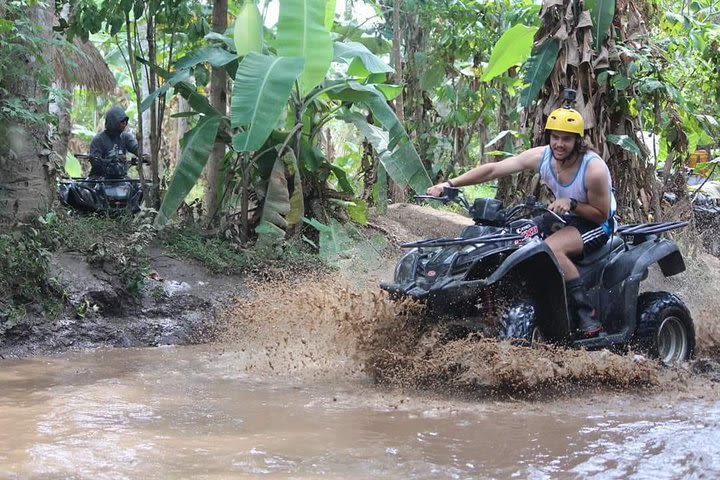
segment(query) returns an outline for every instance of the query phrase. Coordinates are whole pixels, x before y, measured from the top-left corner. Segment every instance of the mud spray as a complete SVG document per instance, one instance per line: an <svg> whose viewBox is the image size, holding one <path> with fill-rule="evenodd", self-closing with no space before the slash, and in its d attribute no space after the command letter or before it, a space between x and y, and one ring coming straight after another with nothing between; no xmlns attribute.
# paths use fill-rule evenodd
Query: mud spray
<svg viewBox="0 0 720 480"><path fill-rule="evenodd" d="M518 395L532 397L561 392L567 393L601 389L619 389L676 388L694 374L717 375L717 360L720 355L720 327L717 322L718 288L720 284L720 261L713 257L703 257L690 263L683 279L665 279L658 272L651 272L644 289L673 291L687 302L696 322L698 361L676 369L663 368L656 362L636 353L616 354L605 350L592 352L549 346L526 348L490 339L473 338L444 342L437 326L427 325L419 305L392 302L380 289L357 288L339 275L318 275L301 279L284 278L254 282L250 285L251 295L236 302L225 314L218 344L225 348L240 349L246 357L244 368L261 373L301 376L369 376L377 382L395 387L445 392L451 391L484 395Z"/></svg>

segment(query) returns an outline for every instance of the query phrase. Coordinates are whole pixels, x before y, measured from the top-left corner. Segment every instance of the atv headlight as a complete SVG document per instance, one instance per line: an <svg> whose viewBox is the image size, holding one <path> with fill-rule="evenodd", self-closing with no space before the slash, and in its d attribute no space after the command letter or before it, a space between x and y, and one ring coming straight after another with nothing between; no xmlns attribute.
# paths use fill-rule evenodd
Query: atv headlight
<svg viewBox="0 0 720 480"><path fill-rule="evenodd" d="M417 266L417 261L419 257L418 249L411 249L406 255L402 257L395 269L394 281L399 284L403 284L414 280Z"/></svg>

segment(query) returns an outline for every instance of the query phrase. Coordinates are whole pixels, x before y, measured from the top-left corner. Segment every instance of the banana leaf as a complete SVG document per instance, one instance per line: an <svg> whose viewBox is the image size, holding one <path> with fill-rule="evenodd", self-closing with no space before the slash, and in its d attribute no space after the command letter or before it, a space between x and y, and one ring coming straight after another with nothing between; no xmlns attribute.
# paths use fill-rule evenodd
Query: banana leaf
<svg viewBox="0 0 720 480"><path fill-rule="evenodd" d="M346 231L342 224L331 218L329 225L324 224L315 219L310 219L303 217L303 221L317 229L320 233L319 254L322 258L328 259L332 259L340 256L348 250L354 243Z"/></svg>
<svg viewBox="0 0 720 480"><path fill-rule="evenodd" d="M285 174L285 164L282 158L277 158L269 179L261 218L261 223L269 223L283 230L287 229L288 223L285 217L291 210L288 186Z"/></svg>
<svg viewBox="0 0 720 480"><path fill-rule="evenodd" d="M326 30L331 31L334 23L336 7L336 0L327 0L325 14L325 21L324 23Z"/></svg>
<svg viewBox="0 0 720 480"><path fill-rule="evenodd" d="M522 91L520 100L523 107L528 109L537 96L553 69L559 52L560 45L558 40L553 38L542 43L538 48L534 49L532 55L525 64L524 73L525 82L529 85Z"/></svg>
<svg viewBox="0 0 720 480"><path fill-rule="evenodd" d="M197 181L206 163L215 141L220 123L220 116L202 117L195 128L184 135L184 146L173 176L156 218L156 224L163 226L175 212Z"/></svg>
<svg viewBox="0 0 720 480"><path fill-rule="evenodd" d="M611 143L619 146L625 150L643 159L643 154L641 150L635 142L627 135L620 135L608 134L606 140Z"/></svg>
<svg viewBox="0 0 720 480"><path fill-rule="evenodd" d="M390 142L390 133L374 125L369 124L363 115L354 112L340 117L340 118L355 125L363 135L373 146L385 171L394 182L403 187L408 186L416 192L424 192L432 183L414 147L407 137L398 141L393 150L389 150Z"/></svg>
<svg viewBox="0 0 720 480"><path fill-rule="evenodd" d="M284 0L281 4L277 29L276 48L278 55L286 57L300 57L306 59L300 81L302 95L305 95L324 80L330 67L333 56L333 47L329 32L325 26L327 0Z"/></svg>
<svg viewBox="0 0 720 480"><path fill-rule="evenodd" d="M605 39L609 32L615 13L615 6L616 0L587 0L586 4L586 8L590 11L592 20L593 47L596 52L600 52L601 47Z"/></svg>
<svg viewBox="0 0 720 480"><path fill-rule="evenodd" d="M235 49L238 56L244 56L251 52L262 53L263 31L263 21L255 1L247 1L242 6L235 20L234 29L234 35Z"/></svg>
<svg viewBox="0 0 720 480"><path fill-rule="evenodd" d="M514 66L522 64L529 56L532 48L533 38L539 27L526 26L519 24L509 29L502 35L493 48L487 68L481 79L482 81L487 82L496 77L503 74L509 69Z"/></svg>
<svg viewBox="0 0 720 480"><path fill-rule="evenodd" d="M78 178L82 176L82 168L80 164L78 159L71 153L67 151L65 159L65 171L69 176L74 178Z"/></svg>
<svg viewBox="0 0 720 480"><path fill-rule="evenodd" d="M181 70L170 75L163 84L152 92L145 98L141 101L141 112L143 112L149 108L157 97L166 93L168 89L185 80L190 77L190 70Z"/></svg>
<svg viewBox="0 0 720 480"><path fill-rule="evenodd" d="M298 162L293 150L290 149L283 157L286 169L293 178L293 191L289 198L290 210L286 217L287 222L290 227L294 226L300 223L305 212L303 188L302 185L302 178L299 167Z"/></svg>
<svg viewBox="0 0 720 480"><path fill-rule="evenodd" d="M211 64L214 67L221 67L236 59L236 55L218 47L212 46L210 47L203 47L190 52L176 62L175 63L175 71L188 70L198 64L206 62Z"/></svg>
<svg viewBox="0 0 720 480"><path fill-rule="evenodd" d="M233 148L238 152L253 151L258 149L265 141L273 130L283 110L286 106L293 85L301 71L304 63L302 58L272 57L250 52L239 65L234 84L231 107L231 124L233 128L242 126L245 130L233 136Z"/></svg>
<svg viewBox="0 0 720 480"><path fill-rule="evenodd" d="M334 42L334 61L338 62L342 61L350 65L354 59L359 59L365 68L369 73L393 73L394 69L388 65L379 57L372 53L369 49L359 42Z"/></svg>

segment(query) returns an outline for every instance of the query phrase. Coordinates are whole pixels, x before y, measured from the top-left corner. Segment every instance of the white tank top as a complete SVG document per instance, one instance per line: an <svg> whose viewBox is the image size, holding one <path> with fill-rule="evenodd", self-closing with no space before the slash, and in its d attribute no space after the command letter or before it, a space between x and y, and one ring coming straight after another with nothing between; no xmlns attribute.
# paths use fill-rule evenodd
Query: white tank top
<svg viewBox="0 0 720 480"><path fill-rule="evenodd" d="M597 159L602 163L607 175L610 191L610 210L608 220L600 225L608 235L612 233L614 226L613 218L616 210L616 201L612 189L612 181L609 170L605 162L595 152L589 151L584 154L575 176L568 184L562 184L557 177L552 167L552 152L549 146L545 146L539 168L539 173L541 178L548 186L555 196L555 198L573 198L582 203L588 203L587 190L585 180L585 176L587 167L592 160ZM574 215L571 211L569 215Z"/></svg>

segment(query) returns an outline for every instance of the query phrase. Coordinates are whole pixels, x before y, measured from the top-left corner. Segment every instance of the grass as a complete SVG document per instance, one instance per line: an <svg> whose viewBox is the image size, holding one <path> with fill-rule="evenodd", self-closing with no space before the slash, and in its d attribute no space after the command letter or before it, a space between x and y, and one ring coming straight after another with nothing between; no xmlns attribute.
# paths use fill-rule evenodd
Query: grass
<svg viewBox="0 0 720 480"><path fill-rule="evenodd" d="M232 243L216 237L211 237L204 234L198 229L187 228L185 229L169 229L161 233L160 238L164 247L182 258L197 260L214 273L239 273L244 271L249 267L251 262L246 252L237 249Z"/></svg>

